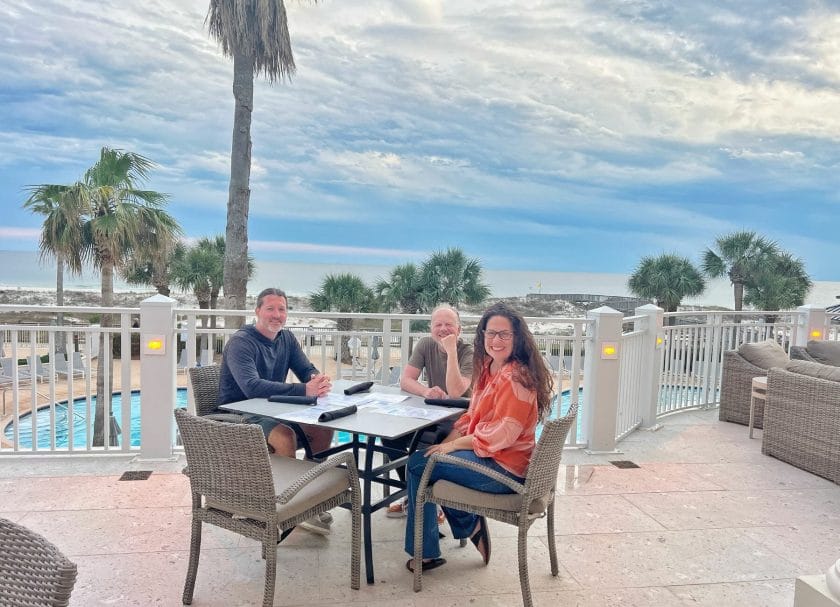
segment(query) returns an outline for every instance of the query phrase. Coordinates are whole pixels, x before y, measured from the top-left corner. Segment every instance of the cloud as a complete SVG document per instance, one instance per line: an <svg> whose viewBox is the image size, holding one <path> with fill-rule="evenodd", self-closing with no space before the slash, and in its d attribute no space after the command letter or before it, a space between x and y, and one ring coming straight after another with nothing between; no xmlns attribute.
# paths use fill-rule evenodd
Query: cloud
<svg viewBox="0 0 840 607"><path fill-rule="evenodd" d="M425 251L417 251L398 249L386 249L367 247L356 247L296 242L272 241L250 241L249 248L256 252L291 252L324 255L346 255L361 256L367 258L406 258L419 259L425 255Z"/></svg>

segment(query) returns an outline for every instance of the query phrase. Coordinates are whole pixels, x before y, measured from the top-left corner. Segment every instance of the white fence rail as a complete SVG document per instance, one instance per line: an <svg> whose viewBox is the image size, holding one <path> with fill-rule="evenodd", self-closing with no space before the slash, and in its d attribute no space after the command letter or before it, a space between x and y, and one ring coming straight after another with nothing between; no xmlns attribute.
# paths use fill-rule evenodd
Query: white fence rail
<svg viewBox="0 0 840 607"><path fill-rule="evenodd" d="M140 451L140 381L141 309L25 306L0 306L0 314L23 313L43 319L34 325L6 321L0 327L2 413L0 417L0 453L130 453ZM649 314L625 318L615 339L619 346L618 374L612 398L599 398L598 403L612 403L609 409L593 410L582 380L587 358L598 352L593 341L596 320L579 318L527 318L547 365L552 369L558 396L552 415L562 414L573 403L578 403L580 423L569 432L568 446L588 446L594 418L615 419L615 441L619 441L641 425L651 425L657 417L682 410L713 407L718 404L723 352L746 342L774 339L785 348L815 334L840 341L838 326L820 318L818 325L808 326L801 312L689 312L664 315L664 322ZM405 315L319 313L291 311L287 325L317 368L335 377L396 384L416 342L427 333L411 329L413 324L429 317ZM185 368L221 362L223 348L235 329L225 327L225 319L242 316L241 312L173 308L170 326L163 329L176 348L176 368L180 407L191 402ZM95 441L96 393L115 396L108 414L100 407L102 427ZM463 338L471 342L478 317L463 316ZM352 329L339 331L335 326L340 318L351 318ZM98 326L103 314L110 315L109 327ZM596 373L587 380L597 386L601 380ZM159 431L172 433L170 413L167 426ZM60 313L65 324L55 325ZM113 345L100 347L103 340Z"/></svg>

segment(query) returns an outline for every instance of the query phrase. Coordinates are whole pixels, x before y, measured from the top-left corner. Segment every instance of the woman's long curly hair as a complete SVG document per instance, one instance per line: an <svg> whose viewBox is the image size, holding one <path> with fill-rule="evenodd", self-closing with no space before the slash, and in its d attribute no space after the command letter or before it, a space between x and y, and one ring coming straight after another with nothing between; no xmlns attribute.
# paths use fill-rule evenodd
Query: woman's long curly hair
<svg viewBox="0 0 840 607"><path fill-rule="evenodd" d="M530 330L521 314L509 305L501 302L493 305L484 312L478 324L474 342L474 368L476 373L482 371L489 356L485 349L484 331L490 318L500 316L508 319L511 323L514 335L512 353L509 359L519 363L518 370L514 375L515 379L527 389L536 391L539 419L544 420L550 412L553 386L554 382L544 362L540 351Z"/></svg>

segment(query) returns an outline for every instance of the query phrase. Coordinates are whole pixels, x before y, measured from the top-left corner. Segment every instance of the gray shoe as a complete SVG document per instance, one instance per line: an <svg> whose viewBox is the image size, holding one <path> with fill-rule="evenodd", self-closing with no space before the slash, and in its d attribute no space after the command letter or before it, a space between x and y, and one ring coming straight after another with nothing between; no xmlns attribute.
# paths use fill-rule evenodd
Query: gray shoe
<svg viewBox="0 0 840 607"><path fill-rule="evenodd" d="M300 528L315 534L326 535L330 535L330 525L320 520L319 516L315 516L303 522L298 524Z"/></svg>
<svg viewBox="0 0 840 607"><path fill-rule="evenodd" d="M323 523L327 525L331 525L333 522L333 517L330 512L323 512L318 515L319 520Z"/></svg>

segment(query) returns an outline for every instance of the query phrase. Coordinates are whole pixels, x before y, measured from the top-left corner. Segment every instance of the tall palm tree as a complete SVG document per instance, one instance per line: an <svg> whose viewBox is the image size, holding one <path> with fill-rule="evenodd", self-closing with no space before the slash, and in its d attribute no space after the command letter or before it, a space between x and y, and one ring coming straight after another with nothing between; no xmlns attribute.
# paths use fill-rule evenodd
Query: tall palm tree
<svg viewBox="0 0 840 607"><path fill-rule="evenodd" d="M78 274L82 271L81 244L82 235L80 209L76 203L77 199L70 194L68 186L49 184L43 184L27 188L30 194L23 206L27 209L44 217L39 243L40 258L43 262L48 258L56 258L56 306L64 306L64 279L65 267L74 274ZM66 354L65 333L59 332L56 336L56 354ZM63 314L59 313L57 317L57 325L63 325Z"/></svg>
<svg viewBox="0 0 840 607"><path fill-rule="evenodd" d="M330 311L339 312L372 312L376 310L376 299L373 292L363 281L359 276L349 273L329 274L325 277L319 290L310 295L310 303L313 310L320 312ZM349 318L338 318L337 323L338 330L345 333L341 338L341 360L345 363L352 363L352 358L348 344L350 338L346 333L353 329L353 320Z"/></svg>
<svg viewBox="0 0 840 607"><path fill-rule="evenodd" d="M112 307L114 302L113 282L115 269L123 265L142 245L148 234L154 234L161 238L173 238L182 232L174 218L165 211L167 195L138 188L148 177L155 163L140 155L120 150L103 147L98 161L86 171L81 182L72 188L83 211L83 230L84 238L82 257L91 261L101 275L101 306ZM112 335L103 333L100 337L99 360L97 367L97 400L94 423L93 446L101 446L104 442L105 411L111 412L111 395L104 390L105 362L112 350ZM100 324L107 328L111 323L110 315L104 314ZM116 445L116 436L111 436L111 443Z"/></svg>
<svg viewBox="0 0 840 607"><path fill-rule="evenodd" d="M751 231L739 231L717 237L715 243L717 250L707 249L703 256L702 269L705 274L712 278L727 276L733 286L735 311L742 311L744 288L758 271L763 261L770 255L778 253L778 247L776 243Z"/></svg>
<svg viewBox="0 0 840 607"><path fill-rule="evenodd" d="M211 0L206 19L210 33L220 44L224 55L233 59L233 90L235 106L231 158L231 172L227 212L225 261L224 266L224 292L227 309L244 310L247 288L249 187L251 159L251 123L254 77L261 72L272 82L290 77L295 68L289 35L286 12L283 0Z"/></svg>
<svg viewBox="0 0 840 607"><path fill-rule="evenodd" d="M759 269L745 289L744 302L759 310L774 310L791 309L803 304L808 292L813 284L805 269L804 262L787 252L783 251L770 257ZM775 322L777 315L766 315L765 320L769 323Z"/></svg>
<svg viewBox="0 0 840 607"><path fill-rule="evenodd" d="M456 307L463 303L474 305L482 303L490 294L490 289L482 280L482 266L477 258L468 259L460 248L451 247L444 251L435 251L420 267L420 303L424 311L429 311L438 304L444 302Z"/></svg>
<svg viewBox="0 0 840 607"><path fill-rule="evenodd" d="M639 264L628 280L628 286L632 293L638 297L654 299L657 305L668 312L675 312L684 297L700 295L705 288L705 282L701 273L687 258L672 254L662 254L658 256L647 256L642 258ZM668 319L673 325L674 318Z"/></svg>

